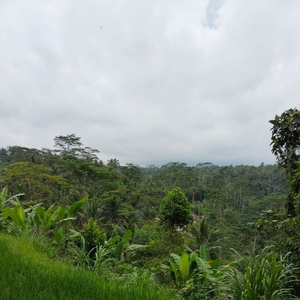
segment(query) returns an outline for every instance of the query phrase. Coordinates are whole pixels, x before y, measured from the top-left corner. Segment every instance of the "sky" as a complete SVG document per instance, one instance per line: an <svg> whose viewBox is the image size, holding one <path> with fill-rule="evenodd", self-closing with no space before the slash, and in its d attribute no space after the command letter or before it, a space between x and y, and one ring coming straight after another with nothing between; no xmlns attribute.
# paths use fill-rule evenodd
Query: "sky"
<svg viewBox="0 0 300 300"><path fill-rule="evenodd" d="M105 162L111 158L117 158L121 164L131 163L143 166L151 164L161 165L171 162L184 162L190 165L207 162L219 165L255 165L276 163L270 147L271 125L268 121L290 108L300 108L300 0L150 0L87 0L83 1L67 0L0 0L0 147L17 145L32 148L53 148L55 136L75 133L86 146L98 149L100 159Z"/></svg>

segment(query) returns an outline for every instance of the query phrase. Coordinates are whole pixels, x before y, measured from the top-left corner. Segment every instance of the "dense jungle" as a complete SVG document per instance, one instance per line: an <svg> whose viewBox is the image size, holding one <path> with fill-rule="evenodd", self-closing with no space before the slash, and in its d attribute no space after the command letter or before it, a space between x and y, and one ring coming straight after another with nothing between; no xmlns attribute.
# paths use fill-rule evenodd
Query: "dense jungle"
<svg viewBox="0 0 300 300"><path fill-rule="evenodd" d="M296 109L289 109L270 121L272 125L271 149L277 160L277 164L256 166L240 165L219 166L200 157L197 165L192 166L182 162L170 162L164 165L137 166L133 164L121 165L115 157L104 163L98 150L82 145L81 138L73 134L55 136L53 149L36 149L19 146L8 146L0 150L0 277L1 299L273 299L297 299L300 295L300 274L299 201L300 179L299 149L300 145L300 112Z"/></svg>

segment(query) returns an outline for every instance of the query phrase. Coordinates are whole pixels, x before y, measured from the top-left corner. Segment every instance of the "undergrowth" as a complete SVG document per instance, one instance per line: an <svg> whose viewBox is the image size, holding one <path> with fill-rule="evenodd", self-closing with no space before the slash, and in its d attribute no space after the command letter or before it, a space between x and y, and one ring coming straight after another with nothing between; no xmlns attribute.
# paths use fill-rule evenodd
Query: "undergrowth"
<svg viewBox="0 0 300 300"><path fill-rule="evenodd" d="M33 245L26 239L21 237L17 238L0 234L0 298L13 300L44 299L54 300L82 299L97 300L101 299L126 300L140 300L175 299L175 297L167 290L153 284L150 280L148 286L144 280L139 281L135 274L133 280L134 284L120 284L120 280L116 280L112 277L108 279L108 276L100 276L95 273L84 270L80 268L75 268L63 263L49 258L49 256L36 251Z"/></svg>

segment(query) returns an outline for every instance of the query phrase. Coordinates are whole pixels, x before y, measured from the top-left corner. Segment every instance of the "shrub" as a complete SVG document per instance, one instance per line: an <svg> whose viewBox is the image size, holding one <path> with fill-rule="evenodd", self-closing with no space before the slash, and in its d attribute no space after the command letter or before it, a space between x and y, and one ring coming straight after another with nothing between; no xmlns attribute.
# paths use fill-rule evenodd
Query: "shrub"
<svg viewBox="0 0 300 300"><path fill-rule="evenodd" d="M96 222L93 218L89 218L87 222L83 224L83 229L81 233L83 238L84 238L85 244L85 249L88 253L89 252L98 245L100 244L100 245L104 244L104 243L106 239L106 235L104 231L100 229Z"/></svg>

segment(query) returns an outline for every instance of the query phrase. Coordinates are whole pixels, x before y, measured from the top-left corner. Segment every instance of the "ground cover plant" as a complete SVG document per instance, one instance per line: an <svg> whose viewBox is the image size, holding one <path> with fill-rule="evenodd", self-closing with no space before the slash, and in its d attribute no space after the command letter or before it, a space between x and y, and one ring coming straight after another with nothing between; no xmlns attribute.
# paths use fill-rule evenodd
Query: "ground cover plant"
<svg viewBox="0 0 300 300"><path fill-rule="evenodd" d="M123 281L107 276L102 277L93 272L89 272L81 268L75 268L57 261L50 260L47 256L36 251L26 238L22 237L17 238L10 236L0 234L0 281L1 299L18 299L22 300L35 299L110 299L133 299L167 299L175 299L174 295L165 289L153 284L150 280L147 285L146 280L134 280L132 276L128 276L128 282Z"/></svg>

